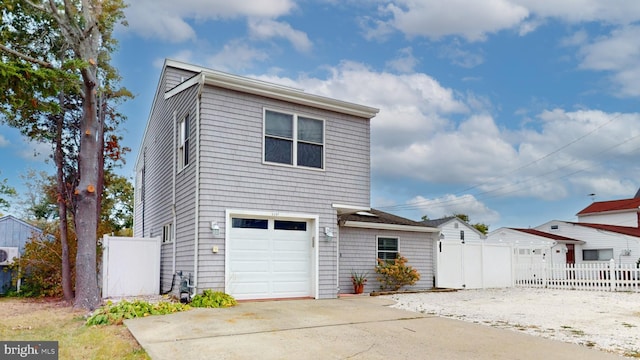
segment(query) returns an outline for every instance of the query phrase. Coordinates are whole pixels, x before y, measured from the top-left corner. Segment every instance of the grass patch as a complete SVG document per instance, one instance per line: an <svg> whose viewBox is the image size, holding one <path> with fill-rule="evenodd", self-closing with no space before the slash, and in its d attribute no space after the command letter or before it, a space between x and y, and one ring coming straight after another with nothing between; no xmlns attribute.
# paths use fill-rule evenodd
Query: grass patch
<svg viewBox="0 0 640 360"><path fill-rule="evenodd" d="M120 359L133 360L150 359L125 326L85 326L85 312L73 309L69 304L58 300L42 300L7 298L0 298L0 315L3 320L0 324L0 339L7 341L58 341L59 347L59 358L75 360L88 359Z"/></svg>

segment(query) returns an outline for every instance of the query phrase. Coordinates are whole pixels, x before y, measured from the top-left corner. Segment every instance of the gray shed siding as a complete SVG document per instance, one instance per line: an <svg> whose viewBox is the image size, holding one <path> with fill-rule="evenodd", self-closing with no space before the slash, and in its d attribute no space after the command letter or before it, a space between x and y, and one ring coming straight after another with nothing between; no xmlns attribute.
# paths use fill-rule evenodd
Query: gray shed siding
<svg viewBox="0 0 640 360"><path fill-rule="evenodd" d="M24 250L25 244L31 239L33 235L42 233L41 230L27 223L12 216L8 215L0 218L0 247L18 247L20 255ZM12 273L5 270L6 266L0 266L0 294L4 294L7 288L11 285Z"/></svg>
<svg viewBox="0 0 640 360"><path fill-rule="evenodd" d="M366 229L345 227L341 227L339 243L340 259L339 269L340 275L340 293L353 293L353 287L351 279L352 270L361 273L368 273L365 292L380 291L380 284L376 279L377 275L375 271L377 252L377 236L398 237L398 252L408 260L407 265L411 266L419 272L420 280L410 289L428 289L434 287L433 278L434 274L433 269L435 235L427 233L387 230Z"/></svg>
<svg viewBox="0 0 640 360"><path fill-rule="evenodd" d="M163 226L172 220L173 169L176 149L173 142L178 136L174 126L174 116L179 121L187 112L191 114L190 139L190 165L176 174L176 239L176 271L194 273L194 252L196 221L198 221L198 255L197 283L198 289L225 290L225 213L226 209L306 214L319 216L318 228L331 227L338 236L336 211L331 205L337 203L368 207L370 203L370 120L206 85L201 95L200 122L196 124L197 84L165 101L163 93L194 75L167 66L160 81L150 122L147 126L137 166L138 170L144 169L144 191L137 188L134 232L135 236L160 236ZM262 164L263 112L265 108L278 111L293 112L325 120L325 170L319 170ZM315 240L319 247L319 298L337 297L337 242L324 241L320 230L320 239ZM163 244L162 249L162 288L165 292L171 286L172 272L173 244ZM214 237L210 228L211 221L220 225L220 235ZM196 150L200 148L200 161L197 165ZM199 194L197 205L195 192L197 182ZM211 251L213 246L218 246L218 254ZM199 178L194 177L199 166Z"/></svg>

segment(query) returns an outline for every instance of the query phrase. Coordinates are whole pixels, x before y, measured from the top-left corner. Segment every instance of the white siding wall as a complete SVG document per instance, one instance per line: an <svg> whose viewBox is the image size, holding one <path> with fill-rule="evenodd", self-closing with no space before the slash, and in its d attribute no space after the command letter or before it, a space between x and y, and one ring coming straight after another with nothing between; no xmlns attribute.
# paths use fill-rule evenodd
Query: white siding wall
<svg viewBox="0 0 640 360"><path fill-rule="evenodd" d="M621 226L638 227L638 214L634 211L630 212L607 214L598 214L578 215L578 221L580 222L601 224L605 224Z"/></svg>
<svg viewBox="0 0 640 360"><path fill-rule="evenodd" d="M407 263L420 273L421 279L410 289L429 289L433 287L433 258L433 253L435 238L438 234L367 229L340 227L340 262L339 266L340 276L340 293L353 293L353 286L351 280L351 271L357 271L358 273L367 272L368 274L365 292L380 291L380 284L376 279L375 269L377 254L377 236L398 237L399 253L408 259Z"/></svg>
<svg viewBox="0 0 640 360"><path fill-rule="evenodd" d="M613 249L614 257L615 261L625 264L631 264L636 262L640 256L640 239L631 236L599 230L565 222L559 221L551 221L536 228L537 230L549 232L563 236L580 240L585 241L585 245L576 245L576 262L583 262L582 249ZM622 256L621 251L627 249L631 250L630 256ZM558 225L558 230L550 230L552 225Z"/></svg>
<svg viewBox="0 0 640 360"><path fill-rule="evenodd" d="M563 249L567 248L562 244L552 245L555 243L553 240L507 228L500 228L488 234L486 242L490 243L505 244L510 244L513 248L514 263L537 263L543 260L555 263L566 263L566 257ZM528 255L520 254L519 249L526 249L530 251L540 249L540 254L532 254ZM556 254L556 250L561 251Z"/></svg>
<svg viewBox="0 0 640 360"><path fill-rule="evenodd" d="M454 241L459 242L461 237L460 231L464 231L464 236L465 242L477 243L483 241L483 236L476 229L469 226L464 222L457 219L453 219L448 222L440 226L441 233L444 237L443 241Z"/></svg>

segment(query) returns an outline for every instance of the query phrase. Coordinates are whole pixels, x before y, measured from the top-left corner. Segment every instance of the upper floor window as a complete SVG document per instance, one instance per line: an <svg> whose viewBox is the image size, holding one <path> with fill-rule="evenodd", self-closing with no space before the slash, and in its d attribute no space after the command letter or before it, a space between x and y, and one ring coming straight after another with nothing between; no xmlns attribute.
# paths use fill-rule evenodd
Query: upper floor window
<svg viewBox="0 0 640 360"><path fill-rule="evenodd" d="M187 115L179 122L179 134L178 157L178 168L179 170L185 167L189 164L189 137L190 131L189 120L189 116Z"/></svg>
<svg viewBox="0 0 640 360"><path fill-rule="evenodd" d="M323 169L324 167L324 121L294 114L281 113L269 110L265 110L264 121L264 161L274 163Z"/></svg>

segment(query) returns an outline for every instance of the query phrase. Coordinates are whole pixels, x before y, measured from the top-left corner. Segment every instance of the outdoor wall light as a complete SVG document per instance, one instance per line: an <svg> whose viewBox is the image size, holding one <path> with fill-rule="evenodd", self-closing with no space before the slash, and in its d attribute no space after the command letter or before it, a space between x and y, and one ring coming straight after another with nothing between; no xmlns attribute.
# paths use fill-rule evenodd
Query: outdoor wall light
<svg viewBox="0 0 640 360"><path fill-rule="evenodd" d="M441 232L439 236L440 240L444 240L445 239L445 235L442 233Z"/></svg>
<svg viewBox="0 0 640 360"><path fill-rule="evenodd" d="M325 227L324 230L324 234L325 238L327 241L331 241L334 237L333 230L329 227Z"/></svg>
<svg viewBox="0 0 640 360"><path fill-rule="evenodd" d="M220 228L217 222L211 222L211 229L214 236L216 236L220 234Z"/></svg>

